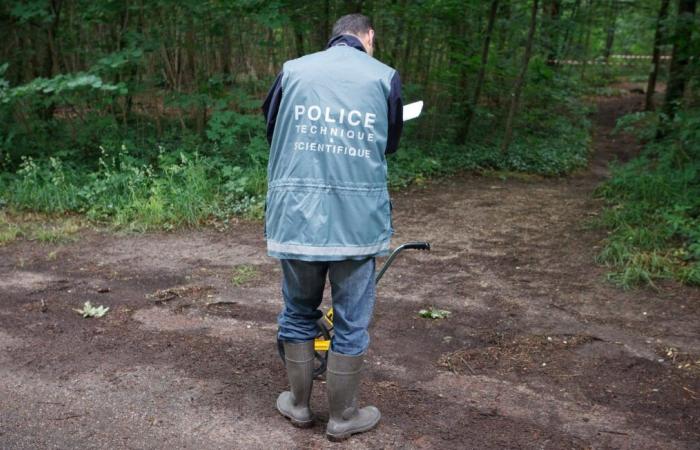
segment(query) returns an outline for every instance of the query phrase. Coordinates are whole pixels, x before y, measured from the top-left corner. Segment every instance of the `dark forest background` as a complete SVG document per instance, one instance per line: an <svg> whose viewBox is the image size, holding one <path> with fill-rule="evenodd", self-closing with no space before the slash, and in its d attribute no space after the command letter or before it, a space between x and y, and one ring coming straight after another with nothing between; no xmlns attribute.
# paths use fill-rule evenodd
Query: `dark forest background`
<svg viewBox="0 0 700 450"><path fill-rule="evenodd" d="M407 124L399 153L389 160L391 187L398 188L466 170L504 177L525 174L561 177L586 167L590 153L590 114L594 113L592 97L622 95L635 88L647 94L644 109L622 120L619 128L636 133L646 144L644 153L627 165L614 165L612 179L597 191L611 206L597 223L612 230L600 260L617 268L612 277L626 286L669 277L700 285L700 25L696 0L420 0L366 1L160 0L6 0L0 3L0 142L0 242L8 242L23 235L11 218L25 210L52 215L78 215L93 223L140 230L211 224L225 227L234 216L262 217L266 184L267 145L260 105L283 61L325 48L334 19L353 11L371 16L377 35L376 58L400 70L404 85L404 102L425 100L425 115Z"/></svg>

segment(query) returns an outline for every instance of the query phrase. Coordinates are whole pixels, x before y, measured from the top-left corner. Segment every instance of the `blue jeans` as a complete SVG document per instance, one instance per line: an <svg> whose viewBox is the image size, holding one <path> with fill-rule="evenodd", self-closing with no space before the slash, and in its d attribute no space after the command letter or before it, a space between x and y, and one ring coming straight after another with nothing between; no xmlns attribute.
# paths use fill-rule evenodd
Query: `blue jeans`
<svg viewBox="0 0 700 450"><path fill-rule="evenodd" d="M369 335L367 331L372 315L375 299L375 285L374 281L375 259L373 257L359 260L327 261L308 262L299 260L285 259L280 260L283 272L282 292L285 304L278 318L278 339L283 341L300 342L314 339L318 333L317 320L323 316L319 308L322 300L327 274L331 284L332 304L334 312L334 335L331 346L334 352L349 355L358 355L364 352L369 344Z"/></svg>

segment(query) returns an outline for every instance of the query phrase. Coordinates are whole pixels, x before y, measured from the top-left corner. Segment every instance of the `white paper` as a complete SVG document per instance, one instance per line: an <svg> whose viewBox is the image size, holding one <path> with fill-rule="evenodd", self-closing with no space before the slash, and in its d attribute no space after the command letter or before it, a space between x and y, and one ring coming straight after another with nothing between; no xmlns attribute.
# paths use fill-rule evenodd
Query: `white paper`
<svg viewBox="0 0 700 450"><path fill-rule="evenodd" d="M405 105L404 104L403 111L403 121L411 120L412 119L417 118L420 114L422 110L423 105L423 101L419 101Z"/></svg>

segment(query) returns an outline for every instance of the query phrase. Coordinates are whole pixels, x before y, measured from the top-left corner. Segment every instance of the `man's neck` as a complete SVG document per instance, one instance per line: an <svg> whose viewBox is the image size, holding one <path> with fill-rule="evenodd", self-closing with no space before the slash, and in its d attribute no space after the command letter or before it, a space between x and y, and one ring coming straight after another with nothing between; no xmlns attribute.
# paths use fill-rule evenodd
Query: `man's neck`
<svg viewBox="0 0 700 450"><path fill-rule="evenodd" d="M351 34L342 34L332 38L328 43L327 48L335 46L348 46L366 52L366 50L363 45L361 41L358 37Z"/></svg>

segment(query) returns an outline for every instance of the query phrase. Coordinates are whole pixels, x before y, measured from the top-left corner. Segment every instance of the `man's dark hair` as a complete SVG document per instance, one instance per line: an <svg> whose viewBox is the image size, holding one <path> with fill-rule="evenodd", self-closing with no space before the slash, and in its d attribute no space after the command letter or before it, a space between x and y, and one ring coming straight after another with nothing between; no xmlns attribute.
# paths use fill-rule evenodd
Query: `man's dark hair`
<svg viewBox="0 0 700 450"><path fill-rule="evenodd" d="M332 37L334 37L343 34L351 34L359 36L359 35L368 33L372 26L370 19L364 15L355 13L346 15L339 18L334 25L332 31Z"/></svg>

